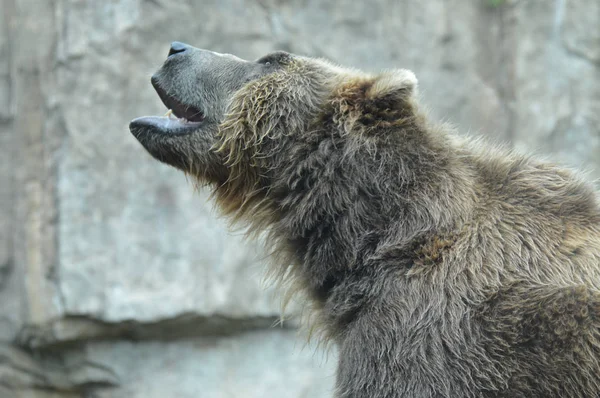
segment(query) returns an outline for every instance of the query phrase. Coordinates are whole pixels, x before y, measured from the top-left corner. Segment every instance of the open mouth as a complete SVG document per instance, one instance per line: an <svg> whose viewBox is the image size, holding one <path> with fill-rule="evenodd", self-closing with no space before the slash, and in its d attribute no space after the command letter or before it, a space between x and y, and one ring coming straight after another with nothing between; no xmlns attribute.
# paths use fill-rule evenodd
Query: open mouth
<svg viewBox="0 0 600 398"><path fill-rule="evenodd" d="M157 82L153 77L152 84L164 105L167 107L168 111L164 116L147 116L134 119L130 124L130 130L133 132L143 130L164 134L183 135L193 132L201 125L204 120L204 115L202 111L196 107L184 103L173 96L168 94Z"/></svg>
<svg viewBox="0 0 600 398"><path fill-rule="evenodd" d="M204 119L204 115L201 110L190 105L184 104L174 97L168 94L157 82L153 77L152 84L159 96L161 100L169 110L166 117L173 115L177 118L185 122L192 123L201 123Z"/></svg>

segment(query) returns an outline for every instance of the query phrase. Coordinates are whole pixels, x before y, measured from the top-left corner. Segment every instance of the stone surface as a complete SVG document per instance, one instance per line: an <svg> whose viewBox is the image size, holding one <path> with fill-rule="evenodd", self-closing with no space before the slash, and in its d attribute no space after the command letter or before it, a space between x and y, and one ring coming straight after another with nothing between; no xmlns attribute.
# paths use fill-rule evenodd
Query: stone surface
<svg viewBox="0 0 600 398"><path fill-rule="evenodd" d="M331 396L334 371L334 360L328 360L326 353L315 353L315 348L298 339L296 330L273 329L226 336L207 336L180 340L123 341L90 342L73 347L64 347L58 357L55 352L42 352L33 356L15 348L0 345L0 394L1 398L26 397L36 397L155 398L171 397L184 398L250 398L281 397L298 398Z"/></svg>
<svg viewBox="0 0 600 398"><path fill-rule="evenodd" d="M202 29L210 29L210 24L199 24L193 19L194 11L177 2L110 1L93 3L65 2L62 12L59 57L69 67L58 70L67 137L60 158L58 192L60 199L58 211L64 221L59 226L60 256L59 286L63 313L90 316L110 322L125 320L152 321L192 312L204 316L214 314L234 317L271 316L278 314L279 307L264 293L255 245L242 245L241 233L228 234L225 222L216 218L204 192L196 193L180 172L155 163L139 146L127 130L128 121L137 115L166 112L149 84L149 75L164 61L170 38L179 37ZM203 12L210 14L220 10L220 1L203 5ZM248 11L248 20L261 18ZM249 26L260 26L255 22L245 23ZM161 25L172 32L158 30ZM178 23L171 23L174 16L178 17ZM232 6L243 8L241 3Z"/></svg>
<svg viewBox="0 0 600 398"><path fill-rule="evenodd" d="M0 396L4 398L23 397L80 397L92 390L99 388L113 388L119 385L118 377L110 368L84 361L73 363L58 362L54 360L48 360L40 355L31 355L14 347L0 344Z"/></svg>
<svg viewBox="0 0 600 398"><path fill-rule="evenodd" d="M202 397L211 398L252 398L275 397L303 398L332 396L333 361L327 361L324 354L314 354L314 347L303 347L303 343L297 339L295 332L272 330L264 333L250 333L235 337L187 340L176 343L150 342L138 344L124 342L108 344L91 344L86 349L86 356L96 363L113 369L123 380L118 388L104 389L98 394L98 398L161 398L165 397L192 398Z"/></svg>
<svg viewBox="0 0 600 398"><path fill-rule="evenodd" d="M507 0L442 1L208 0L202 2L165 0L0 0L0 279L0 397L57 398L70 397L330 397L333 358L321 369L320 357L289 329L272 329L279 314L279 301L262 281L262 254L257 244L243 242L241 232L229 233L226 222L216 216L203 190L196 192L180 173L151 159L127 131L128 120L143 114L162 114L165 110L149 84L149 77L165 59L170 41L177 40L251 59L277 49L315 56L373 71L395 67L411 68L419 78L422 101L430 106L433 118L451 121L464 133L481 134L523 150L535 150L590 171L590 178L600 177L600 4L597 0L564 0L530 1Z"/></svg>

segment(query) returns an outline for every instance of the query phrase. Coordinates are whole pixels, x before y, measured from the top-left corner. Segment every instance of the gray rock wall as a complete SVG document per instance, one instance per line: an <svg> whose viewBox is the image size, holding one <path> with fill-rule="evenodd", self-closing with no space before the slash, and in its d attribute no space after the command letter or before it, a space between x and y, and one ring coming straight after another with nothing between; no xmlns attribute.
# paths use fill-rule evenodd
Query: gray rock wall
<svg viewBox="0 0 600 398"><path fill-rule="evenodd" d="M431 107L432 117L453 122L465 133L482 134L520 149L552 154L556 159L590 169L590 177L600 177L600 4L599 0L402 0L355 1L351 0L216 0L194 1L154 0L0 0L0 289L0 397L54 398L273 397L329 397L332 391L335 354L316 351L289 325L272 327L279 315L279 301L262 282L262 253L256 244L244 243L239 232L230 234L224 221L216 217L204 191L196 192L180 173L151 159L128 133L127 124L134 116L165 113L149 82L149 77L162 62L173 39L251 59L276 49L317 56L373 71L395 67L411 68L418 75L423 102Z"/></svg>

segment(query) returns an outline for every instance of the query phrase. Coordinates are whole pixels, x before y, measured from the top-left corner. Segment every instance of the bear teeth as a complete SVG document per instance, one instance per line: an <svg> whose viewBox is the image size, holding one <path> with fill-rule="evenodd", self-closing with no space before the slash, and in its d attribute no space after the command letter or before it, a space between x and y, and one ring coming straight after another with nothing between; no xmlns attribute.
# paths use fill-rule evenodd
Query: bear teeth
<svg viewBox="0 0 600 398"><path fill-rule="evenodd" d="M181 123L199 123L197 122L193 122L189 120L184 117L180 117L175 114L172 109L169 109L163 117L166 117L172 120L176 120L180 122Z"/></svg>

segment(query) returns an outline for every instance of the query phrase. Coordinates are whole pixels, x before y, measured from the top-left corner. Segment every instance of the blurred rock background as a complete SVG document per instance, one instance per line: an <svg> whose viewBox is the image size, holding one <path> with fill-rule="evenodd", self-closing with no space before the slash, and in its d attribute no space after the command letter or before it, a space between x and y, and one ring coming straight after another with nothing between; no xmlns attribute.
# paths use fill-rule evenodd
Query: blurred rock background
<svg viewBox="0 0 600 398"><path fill-rule="evenodd" d="M149 83L149 77L164 60L172 40L252 59L277 49L321 57L368 70L401 67L413 69L420 80L420 91L434 118L454 122L464 133L483 134L523 150L535 150L572 165L590 169L590 178L600 177L600 8L599 0L379 0L366 2L347 0L0 0L0 349L0 398L197 398L330 397L334 378L334 360L308 345L292 326L272 327L279 315L279 302L261 282L261 252L255 245L243 243L239 233L229 233L224 222L216 217L204 191L195 193L182 174L151 159L129 133L126 125L132 117L166 112Z"/></svg>

